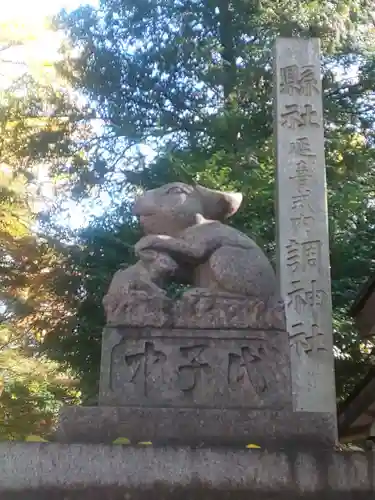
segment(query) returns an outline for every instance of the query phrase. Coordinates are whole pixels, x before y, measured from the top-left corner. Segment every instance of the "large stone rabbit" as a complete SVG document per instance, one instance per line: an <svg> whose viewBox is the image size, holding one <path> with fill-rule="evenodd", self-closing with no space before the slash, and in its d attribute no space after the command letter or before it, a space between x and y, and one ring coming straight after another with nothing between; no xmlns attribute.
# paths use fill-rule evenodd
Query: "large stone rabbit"
<svg viewBox="0 0 375 500"><path fill-rule="evenodd" d="M140 260L136 265L118 272L115 276L104 302L107 313L116 296L117 305L127 297L119 297L140 289L151 295L164 295L163 286L172 278L179 278L194 287L194 293L257 298L266 301L277 293L276 279L272 266L259 246L251 239L234 228L224 224L224 221L238 210L242 201L242 195L238 193L228 193L211 190L198 185L192 186L177 181L146 192L135 201L133 212L138 216L146 235L135 245L135 251ZM139 272L139 280L137 280L137 268Z"/></svg>

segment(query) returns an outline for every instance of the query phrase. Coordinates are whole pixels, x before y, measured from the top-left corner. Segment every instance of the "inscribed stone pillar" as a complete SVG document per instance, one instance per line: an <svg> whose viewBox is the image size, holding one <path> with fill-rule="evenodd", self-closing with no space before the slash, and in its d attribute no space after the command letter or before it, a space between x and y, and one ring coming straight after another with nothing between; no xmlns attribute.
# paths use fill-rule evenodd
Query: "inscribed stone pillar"
<svg viewBox="0 0 375 500"><path fill-rule="evenodd" d="M332 317L327 207L322 98L322 89L320 71L320 48L318 39L278 38L276 43L274 75L277 178L278 271L281 297L285 300L287 326L291 351L291 367L294 411L323 412L336 413L332 327Z"/></svg>

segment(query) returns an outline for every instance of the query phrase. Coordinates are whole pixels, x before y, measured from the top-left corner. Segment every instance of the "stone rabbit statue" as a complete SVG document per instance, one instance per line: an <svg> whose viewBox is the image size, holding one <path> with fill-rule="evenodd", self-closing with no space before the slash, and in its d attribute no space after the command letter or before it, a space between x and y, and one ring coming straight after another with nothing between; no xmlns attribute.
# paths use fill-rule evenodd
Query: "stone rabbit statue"
<svg viewBox="0 0 375 500"><path fill-rule="evenodd" d="M136 256L140 259L138 263L116 273L106 296L103 301L107 314L126 302L126 296L133 291L143 291L151 296L164 295L163 286L169 279L178 277L193 287L189 293L246 297L267 301L276 294L277 288L275 274L269 261L258 245L250 238L223 222L238 210L242 201L242 195L238 193L226 193L205 188L199 185L192 186L178 181L146 192L135 200L133 212L138 217L146 235L135 245Z"/></svg>
<svg viewBox="0 0 375 500"><path fill-rule="evenodd" d="M166 253L182 267L189 267L190 284L196 287L210 290L213 293L222 292L229 294L267 299L276 292L276 279L272 266L263 252L254 241L234 228L224 224L224 221L238 210L242 201L242 195L238 193L227 193L211 190L198 185L192 186L177 182L146 192L136 200L133 210L134 214L140 217L141 224L146 234L135 246L136 254L141 258L144 251L153 250Z"/></svg>

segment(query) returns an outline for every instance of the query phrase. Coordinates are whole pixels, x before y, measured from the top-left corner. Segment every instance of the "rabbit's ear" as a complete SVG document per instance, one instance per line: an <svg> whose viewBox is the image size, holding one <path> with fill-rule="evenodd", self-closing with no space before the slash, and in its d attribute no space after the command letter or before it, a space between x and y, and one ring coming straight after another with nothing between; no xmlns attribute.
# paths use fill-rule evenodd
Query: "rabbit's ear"
<svg viewBox="0 0 375 500"><path fill-rule="evenodd" d="M200 197L203 208L203 216L209 219L222 221L230 217L236 213L240 207L243 199L242 193L234 192L223 192L209 189L199 185L195 185L195 190Z"/></svg>

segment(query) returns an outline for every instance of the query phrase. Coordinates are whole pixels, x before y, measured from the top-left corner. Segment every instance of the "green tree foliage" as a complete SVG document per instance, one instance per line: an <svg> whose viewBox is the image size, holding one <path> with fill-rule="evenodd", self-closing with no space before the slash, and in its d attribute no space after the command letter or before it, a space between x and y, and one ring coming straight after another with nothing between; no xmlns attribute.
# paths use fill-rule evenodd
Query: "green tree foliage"
<svg viewBox="0 0 375 500"><path fill-rule="evenodd" d="M49 303L56 302L56 293L48 287L48 273L56 262L56 254L33 234L32 227L35 218L29 206L31 196L27 177L12 163L11 156L17 156L16 141L8 140L7 134L3 133L2 159L8 162L1 164L0 181L0 292L1 308L0 347L0 439L20 439L31 433L45 434L50 431L59 406L62 400L77 400L78 391L74 386L72 378L61 373L57 364L49 362L38 354L38 346L46 331L43 323L48 316L48 325L51 326L51 313L47 311ZM14 124L12 116L12 128Z"/></svg>
<svg viewBox="0 0 375 500"><path fill-rule="evenodd" d="M0 440L23 440L31 434L42 436L48 436L54 428L60 406L63 402L76 404L80 402L80 392L74 379L68 374L63 372L57 363L52 362L37 354L37 349L33 348L25 332L16 332L8 327L2 327L0 331L0 363L1 369L0 392Z"/></svg>
<svg viewBox="0 0 375 500"><path fill-rule="evenodd" d="M0 72L2 76L7 72L7 79L1 80L0 97L0 439L21 439L31 433L46 434L51 431L57 411L63 401L79 401L79 393L73 376L65 371L55 362L49 361L39 353L42 340L61 318L69 315L71 308L67 309L65 295L55 288L56 275L63 273L64 247L52 238L46 238L38 234L38 212L43 201L43 192L39 177L41 171L48 170L51 183L57 182L69 163L74 164L75 154L80 153L75 138L73 154L69 148L78 122L75 118L79 114L66 93L48 82L40 82L26 70L14 77L4 68L10 64L7 53L8 48L21 44L15 37L1 45ZM60 183L62 191L65 185Z"/></svg>
<svg viewBox="0 0 375 500"><path fill-rule="evenodd" d="M322 42L323 56L323 77L333 296L335 311L335 341L338 349L337 376L339 397L343 397L365 370L367 361L352 325L346 315L346 309L372 267L375 220L374 198L375 170L373 91L375 82L374 35L372 21L373 2L343 0L335 2L316 1L172 0L102 0L99 9L84 7L70 14L62 12L55 26L65 29L70 39L59 71L73 86L87 97L102 124L101 139L88 168L103 188L111 191L112 206L118 207L80 235L81 252L70 256L71 265L81 272L81 302L75 309L74 339L61 343L72 331L61 330L49 347L50 352L74 365L85 379L92 380L99 363L98 341L103 319L97 312L111 272L121 264L129 261L130 252L114 252L113 234L128 245L134 240L135 230L126 202L135 186L152 187L174 179L187 180L194 179L210 187L240 189L245 195L244 209L232 220L236 227L255 236L273 259L275 252L274 176L275 172L272 138L272 48L276 35L319 36ZM156 157L148 166L135 146L142 144L154 147ZM355 76L346 75L355 67ZM96 156L99 160L97 169L93 160Z"/></svg>

